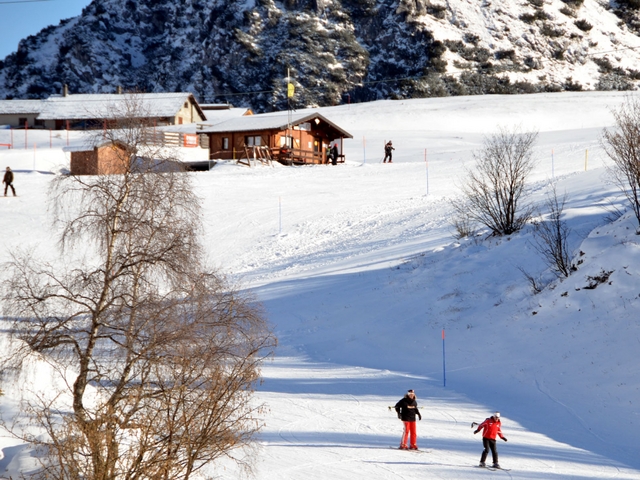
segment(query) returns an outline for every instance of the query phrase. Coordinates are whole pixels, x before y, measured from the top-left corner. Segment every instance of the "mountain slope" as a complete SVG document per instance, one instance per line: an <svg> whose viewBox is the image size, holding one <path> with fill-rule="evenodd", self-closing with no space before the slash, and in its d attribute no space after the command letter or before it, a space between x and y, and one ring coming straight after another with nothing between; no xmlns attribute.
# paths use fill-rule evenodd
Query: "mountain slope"
<svg viewBox="0 0 640 480"><path fill-rule="evenodd" d="M228 102L252 106L259 111L286 108L286 78L289 73L297 91L291 106L330 105L349 101L490 93L520 93L582 89L621 90L634 88L640 73L635 67L640 57L640 39L634 30L639 23L635 9L612 9L608 2L592 0L505 0L500 2L461 0L342 0L232 1L105 0L92 2L79 17L61 22L21 41L17 52L0 62L0 98L38 98L60 92L63 84L68 84L71 92L113 92L121 85L127 90L152 91L193 91L201 102Z"/></svg>

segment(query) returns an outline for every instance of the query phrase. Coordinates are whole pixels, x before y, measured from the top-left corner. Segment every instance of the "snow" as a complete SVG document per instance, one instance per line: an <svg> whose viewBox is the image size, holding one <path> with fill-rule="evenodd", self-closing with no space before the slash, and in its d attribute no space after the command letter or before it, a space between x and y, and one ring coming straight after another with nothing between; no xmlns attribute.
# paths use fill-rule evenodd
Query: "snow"
<svg viewBox="0 0 640 480"><path fill-rule="evenodd" d="M49 96L42 104L42 109L38 118L42 120L111 118L113 112L126 111L127 107L125 100L131 101L131 97L115 94L75 94L64 96ZM148 93L140 94L133 100L140 103L140 110L148 116L167 117L175 116L189 100L191 93Z"/></svg>
<svg viewBox="0 0 640 480"><path fill-rule="evenodd" d="M403 2L406 10L414 13L414 21L423 23L437 40L463 41L468 34L478 37L478 46L488 48L492 51L501 50L507 51L515 49L517 63L522 63L528 56L536 66L529 70L518 68L504 72L512 82L527 81L535 84L544 79L563 84L570 77L587 89L596 89L599 76L597 64L592 62L593 58L606 59L624 69L636 69L640 44L638 36L629 30L611 10L609 2L590 0L580 3L576 2L573 17L560 12L569 5L562 0L547 0L539 10L530 2L480 2L468 0L443 2L414 2ZM467 61L459 54L449 50L443 56L448 62L448 74L462 74ZM442 19L426 13L425 7L428 3L439 6L446 6L446 18ZM546 21L528 22L523 20L522 15L530 15L543 11ZM540 29L542 23L562 33L558 36L550 37ZM587 31L580 30L574 22L578 20L584 20L593 26Z"/></svg>
<svg viewBox="0 0 640 480"><path fill-rule="evenodd" d="M626 209L622 195L606 177L607 160L599 143L602 129L613 125L611 109L621 105L628 93L578 92L521 96L487 96L377 102L308 110L319 113L354 136L343 144L347 162L340 166L250 167L221 162L209 172L193 173L193 181L203 200L206 237L211 262L259 296L280 340L275 359L265 365L255 401L265 403L264 427L253 450L233 454L255 461L251 475L229 459L207 470L208 478L307 479L397 478L640 479L639 343L640 245L635 217L628 211L611 222L611 206ZM552 184L567 197L564 218L572 229L570 239L579 269L563 282L553 278L533 247L530 227L510 237L454 240L450 204L485 135L513 125L540 132L535 154L539 163L528 184L532 202L542 206ZM65 167L66 132L49 146L49 132L29 131L28 141L17 137L15 151L0 150L0 158L16 172L17 198L0 199L0 262L19 246L37 245L40 253L54 255L45 196L52 174ZM481 439L469 427L499 409L508 443L499 442L500 463L511 471L488 471L475 468L481 454ZM417 426L421 453L397 451L402 426L390 409L410 387L416 390L423 419ZM15 437L0 436L0 476L17 478L21 468L32 468L30 453ZM10 414L19 395L51 382L46 364L26 372L23 382L3 385L1 412ZM392 138L395 148L393 164L381 164L384 142ZM547 286L535 296L519 267ZM607 281L586 289L602 271L612 271ZM70 145L82 144L82 133L71 131ZM443 328L446 342L446 387L443 376ZM0 143L6 142L9 131L0 131Z"/></svg>

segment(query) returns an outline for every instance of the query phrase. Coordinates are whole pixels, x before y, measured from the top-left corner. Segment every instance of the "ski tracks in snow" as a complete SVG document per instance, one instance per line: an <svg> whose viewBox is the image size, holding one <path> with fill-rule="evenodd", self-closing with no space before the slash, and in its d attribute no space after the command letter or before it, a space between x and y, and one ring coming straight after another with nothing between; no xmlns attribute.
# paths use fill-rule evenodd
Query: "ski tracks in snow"
<svg viewBox="0 0 640 480"><path fill-rule="evenodd" d="M619 478L627 480L638 478L638 472L615 465L602 463L604 459L593 453L575 448L526 429L506 417L510 442L500 445L500 462L512 471L475 468L482 449L482 443L469 427L471 421L486 413L485 406L475 404L453 391L414 381L418 390L426 392L419 400L423 420L418 423L418 443L421 449L429 449L422 454L396 450L402 431L402 424L388 408L400 397L399 386L406 384L406 376L399 372L310 362L290 357L277 359L264 369L265 384L256 394L257 400L266 404L269 409L260 438L260 450L253 478L260 480L352 480L356 478L383 480L415 480L427 478L450 480L468 479L497 480L508 478L528 480L568 478L592 479ZM228 480L244 478L229 464L215 478Z"/></svg>
<svg viewBox="0 0 640 480"><path fill-rule="evenodd" d="M316 269L329 268L335 264L374 253L379 261L387 256L391 259L396 255L385 255L384 251L397 245L418 244L410 254L414 254L424 250L430 238L450 240L448 231L443 232L442 200L411 199L388 202L384 206L376 205L362 206L358 208L339 208L333 213L303 220L286 228L278 235L260 237L247 253L239 255L231 269L234 273L261 283L283 275L293 275Z"/></svg>

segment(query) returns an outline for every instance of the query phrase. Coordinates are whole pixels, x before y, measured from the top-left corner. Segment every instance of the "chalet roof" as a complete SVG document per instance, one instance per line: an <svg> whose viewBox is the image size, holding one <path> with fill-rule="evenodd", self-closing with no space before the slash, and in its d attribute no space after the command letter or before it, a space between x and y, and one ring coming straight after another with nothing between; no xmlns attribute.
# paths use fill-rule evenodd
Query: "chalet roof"
<svg viewBox="0 0 640 480"><path fill-rule="evenodd" d="M114 118L120 116L136 102L135 109L139 112L144 112L144 118L172 117L176 115L186 101L192 101L202 117L206 118L191 93L153 93L131 94L76 94L64 96L51 96L43 102L41 113L38 117L39 120L72 120Z"/></svg>
<svg viewBox="0 0 640 480"><path fill-rule="evenodd" d="M206 110L207 120L198 124L208 126L217 124L233 119L245 116L253 115L253 113L250 109L244 108L232 108L224 110Z"/></svg>
<svg viewBox="0 0 640 480"><path fill-rule="evenodd" d="M36 114L41 112L45 100L0 100L0 114Z"/></svg>
<svg viewBox="0 0 640 480"><path fill-rule="evenodd" d="M266 114L249 115L231 119L212 125L199 123L197 133L223 133L270 130L282 130L286 129L288 125L294 126L313 121L317 119L326 123L338 131L344 138L353 138L353 136L320 114L307 112L303 113L296 113L279 112Z"/></svg>

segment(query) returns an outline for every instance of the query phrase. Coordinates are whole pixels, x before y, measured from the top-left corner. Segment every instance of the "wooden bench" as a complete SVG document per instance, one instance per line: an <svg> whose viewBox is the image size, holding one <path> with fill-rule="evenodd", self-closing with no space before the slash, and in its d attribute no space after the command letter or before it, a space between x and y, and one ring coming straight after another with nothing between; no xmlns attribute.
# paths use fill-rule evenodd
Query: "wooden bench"
<svg viewBox="0 0 640 480"><path fill-rule="evenodd" d="M6 147L10 149L12 148L12 145L10 144L4 143L0 143L0 147Z"/></svg>

